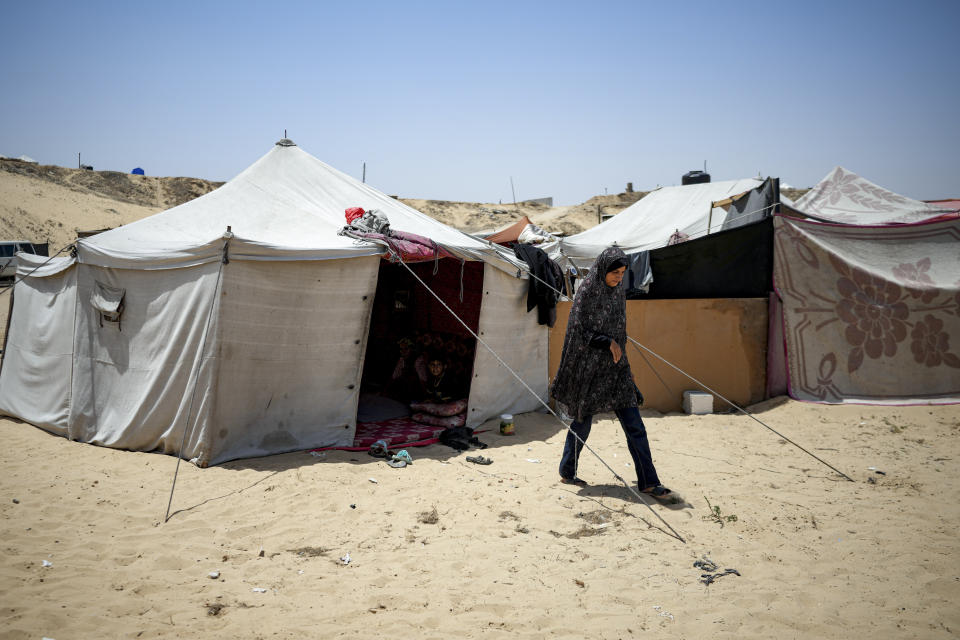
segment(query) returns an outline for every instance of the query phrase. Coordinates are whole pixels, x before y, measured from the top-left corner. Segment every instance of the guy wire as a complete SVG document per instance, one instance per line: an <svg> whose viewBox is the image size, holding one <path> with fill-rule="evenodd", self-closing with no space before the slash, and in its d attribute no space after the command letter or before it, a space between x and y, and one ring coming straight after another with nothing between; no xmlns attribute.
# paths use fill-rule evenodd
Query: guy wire
<svg viewBox="0 0 960 640"><path fill-rule="evenodd" d="M760 424L786 441L833 470L848 481L855 482L852 478L797 443L777 431L754 416L746 410L706 385L639 342L627 334L627 339L637 348L641 348L716 396L723 400L745 415ZM561 292L537 276L527 267L526 272L532 278L536 279L561 296L566 295ZM649 362L644 358L647 363L665 386L666 384ZM640 351L642 357L644 352Z"/></svg>

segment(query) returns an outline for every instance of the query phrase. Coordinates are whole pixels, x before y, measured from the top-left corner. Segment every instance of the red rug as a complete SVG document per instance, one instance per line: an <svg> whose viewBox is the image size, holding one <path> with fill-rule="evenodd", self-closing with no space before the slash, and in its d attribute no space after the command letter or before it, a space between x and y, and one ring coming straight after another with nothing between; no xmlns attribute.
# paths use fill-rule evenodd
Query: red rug
<svg viewBox="0 0 960 640"><path fill-rule="evenodd" d="M396 449L405 447L426 446L437 442L440 434L445 428L415 422L408 417L405 417L376 422L362 422L357 424L353 447L328 447L315 449L312 451L320 451L332 449L355 451L366 451L376 440L385 440L389 449Z"/></svg>

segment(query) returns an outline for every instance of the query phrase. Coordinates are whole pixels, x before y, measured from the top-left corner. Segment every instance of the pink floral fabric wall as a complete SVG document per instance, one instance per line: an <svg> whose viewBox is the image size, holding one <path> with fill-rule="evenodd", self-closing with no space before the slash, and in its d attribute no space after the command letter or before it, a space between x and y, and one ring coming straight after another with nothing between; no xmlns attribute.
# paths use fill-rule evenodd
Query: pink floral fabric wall
<svg viewBox="0 0 960 640"><path fill-rule="evenodd" d="M858 402L904 404L960 402L960 220L880 227L849 226L811 222L779 216L774 220L775 236L774 286L783 303L790 395L796 399L831 403Z"/></svg>

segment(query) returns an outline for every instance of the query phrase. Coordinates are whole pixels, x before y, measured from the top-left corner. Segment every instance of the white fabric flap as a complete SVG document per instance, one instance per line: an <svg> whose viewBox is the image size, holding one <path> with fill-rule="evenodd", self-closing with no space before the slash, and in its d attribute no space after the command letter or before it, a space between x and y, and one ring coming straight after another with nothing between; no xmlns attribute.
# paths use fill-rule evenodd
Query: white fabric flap
<svg viewBox="0 0 960 640"><path fill-rule="evenodd" d="M113 315L118 313L125 293L125 289L109 286L96 280L90 301L92 306L101 313Z"/></svg>

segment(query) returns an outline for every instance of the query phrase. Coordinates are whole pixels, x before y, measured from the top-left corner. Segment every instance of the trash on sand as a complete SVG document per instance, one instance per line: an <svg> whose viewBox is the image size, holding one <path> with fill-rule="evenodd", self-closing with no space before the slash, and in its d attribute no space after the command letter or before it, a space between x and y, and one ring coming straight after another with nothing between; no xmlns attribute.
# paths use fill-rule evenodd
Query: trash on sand
<svg viewBox="0 0 960 640"><path fill-rule="evenodd" d="M408 464L412 464L413 462L412 456L404 449L396 453L393 457L396 460L402 460L408 463Z"/></svg>
<svg viewBox="0 0 960 640"><path fill-rule="evenodd" d="M532 463L538 463L542 462L538 459L532 458L527 458L526 461Z"/></svg>
<svg viewBox="0 0 960 640"><path fill-rule="evenodd" d="M348 551L344 556L340 558L341 563L345 565L348 565L351 561L352 559Z"/></svg>
<svg viewBox="0 0 960 640"><path fill-rule="evenodd" d="M310 451L311 455L315 457L323 459L326 458L326 452Z"/></svg>
<svg viewBox="0 0 960 640"><path fill-rule="evenodd" d="M258 593L264 593L268 590L265 588L254 587L253 589L252 587L252 591Z"/></svg>
<svg viewBox="0 0 960 640"><path fill-rule="evenodd" d="M658 616L668 618L672 621L674 620L674 616L668 612L663 610L660 605L654 605L653 608L658 612Z"/></svg>
<svg viewBox="0 0 960 640"><path fill-rule="evenodd" d="M210 571L208 575L209 578L214 579L219 578L221 572L217 571Z"/></svg>
<svg viewBox="0 0 960 640"><path fill-rule="evenodd" d="M46 560L43 560L42 562L42 566L45 567L52 567L53 565L50 561Z"/></svg>
<svg viewBox="0 0 960 640"><path fill-rule="evenodd" d="M368 478L369 482L376 484L378 484L378 481L374 478L370 477L372 478Z"/></svg>

